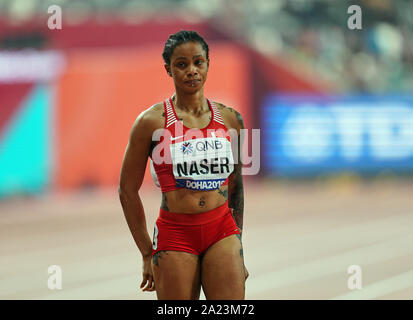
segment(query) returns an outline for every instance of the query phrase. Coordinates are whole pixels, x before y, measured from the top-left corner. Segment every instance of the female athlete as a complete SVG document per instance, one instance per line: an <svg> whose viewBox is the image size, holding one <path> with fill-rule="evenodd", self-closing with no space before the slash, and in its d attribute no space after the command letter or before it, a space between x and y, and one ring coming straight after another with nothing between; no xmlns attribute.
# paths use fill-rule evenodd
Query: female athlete
<svg viewBox="0 0 413 320"><path fill-rule="evenodd" d="M234 155L239 155L241 143L239 137L243 124L241 115L233 109L207 99L204 95L204 87L209 67L209 48L203 38L193 31L181 31L170 36L165 44L163 55L166 73L174 80L175 92L173 96L147 109L139 115L133 124L124 157L120 176L119 195L126 220L133 237L143 257L143 280L140 286L144 291L156 291L158 299L199 299L201 286L207 299L245 299L245 281L249 274L244 264L241 239L243 224L243 212L244 202L241 164ZM139 193L149 156L151 162L151 171L156 184L162 189L162 201L152 241L148 233L143 205Z"/></svg>

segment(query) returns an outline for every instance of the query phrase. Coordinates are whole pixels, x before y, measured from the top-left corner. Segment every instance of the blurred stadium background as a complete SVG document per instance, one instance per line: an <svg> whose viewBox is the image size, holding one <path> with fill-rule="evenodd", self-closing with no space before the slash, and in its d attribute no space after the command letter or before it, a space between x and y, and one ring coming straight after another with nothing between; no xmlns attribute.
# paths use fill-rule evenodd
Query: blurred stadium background
<svg viewBox="0 0 413 320"><path fill-rule="evenodd" d="M245 177L244 255L250 273L246 295L247 299L413 299L413 188L413 2L406 0L333 1L321 0L160 0L154 1L132 0L0 0L0 299L155 299L155 293L141 293L138 288L141 278L141 258L127 227L117 195L117 186L121 162L132 123L140 112L173 93L173 83L165 74L161 55L164 43L169 35L182 29L197 30L210 45L211 66L205 92L208 96L242 112L246 128L261 128L260 161L259 175ZM159 209L160 195L147 172L141 192L150 234ZM361 5L362 13L362 31L347 28L348 7L353 4ZM47 289L50 265L62 266L62 290ZM350 290L348 267L356 264L362 268L362 290ZM50 30L47 23L52 14L47 11L52 4L62 8L62 29Z"/></svg>

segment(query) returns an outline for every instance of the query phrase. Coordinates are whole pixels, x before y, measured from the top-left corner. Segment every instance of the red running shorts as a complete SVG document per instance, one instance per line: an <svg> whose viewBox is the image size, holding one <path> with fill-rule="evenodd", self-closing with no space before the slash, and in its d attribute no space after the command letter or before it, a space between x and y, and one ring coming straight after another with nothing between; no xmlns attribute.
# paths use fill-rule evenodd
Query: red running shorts
<svg viewBox="0 0 413 320"><path fill-rule="evenodd" d="M152 256L159 251L163 251L167 250L188 252L197 255L202 255L211 246L222 239L231 235L240 233L228 206L228 201L222 205L212 210L206 212L194 214L179 213L171 212L160 209L159 217L156 221L154 228Z"/></svg>

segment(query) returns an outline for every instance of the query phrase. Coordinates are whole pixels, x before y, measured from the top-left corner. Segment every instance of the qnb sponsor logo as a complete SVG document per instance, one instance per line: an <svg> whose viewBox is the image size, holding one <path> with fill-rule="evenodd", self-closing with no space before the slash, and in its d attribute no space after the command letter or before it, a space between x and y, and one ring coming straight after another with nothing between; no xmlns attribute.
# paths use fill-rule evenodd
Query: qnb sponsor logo
<svg viewBox="0 0 413 320"><path fill-rule="evenodd" d="M62 73L65 65L65 61L64 57L61 53L54 51L39 52L31 50L23 50L25 51L5 52L0 52L0 83L32 82L53 80Z"/></svg>
<svg viewBox="0 0 413 320"><path fill-rule="evenodd" d="M221 141L217 140L212 140L214 141L200 141L196 142L196 148L199 152L200 151L219 150L223 148L223 145Z"/></svg>
<svg viewBox="0 0 413 320"><path fill-rule="evenodd" d="M192 144L189 142L185 142L183 143L181 148L184 154L188 154L192 153L193 149Z"/></svg>

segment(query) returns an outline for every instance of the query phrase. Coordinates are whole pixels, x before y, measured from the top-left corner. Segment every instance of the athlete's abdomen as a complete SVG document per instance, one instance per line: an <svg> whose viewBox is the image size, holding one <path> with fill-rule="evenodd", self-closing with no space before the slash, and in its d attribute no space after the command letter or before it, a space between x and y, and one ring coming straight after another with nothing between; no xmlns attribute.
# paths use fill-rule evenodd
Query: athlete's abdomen
<svg viewBox="0 0 413 320"><path fill-rule="evenodd" d="M163 194L166 199L166 205L168 209L167 211L184 213L193 214L204 212L214 209L222 205L227 201L228 197L228 185L224 185L219 188L215 190L201 191L194 191L186 189L179 189L167 192Z"/></svg>

